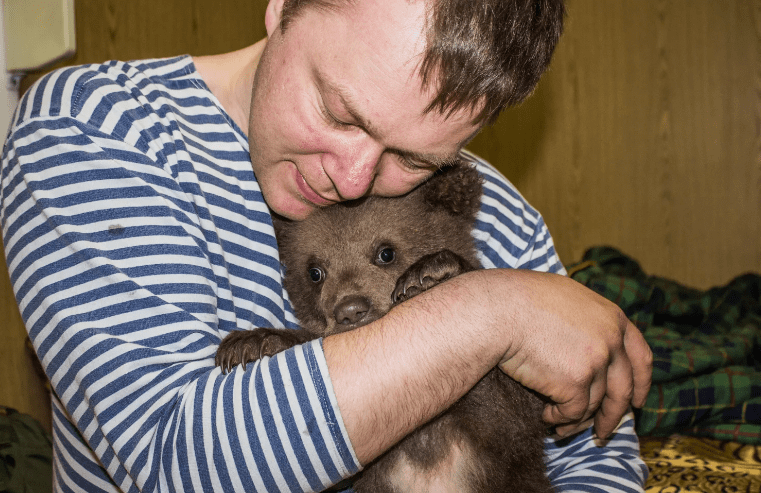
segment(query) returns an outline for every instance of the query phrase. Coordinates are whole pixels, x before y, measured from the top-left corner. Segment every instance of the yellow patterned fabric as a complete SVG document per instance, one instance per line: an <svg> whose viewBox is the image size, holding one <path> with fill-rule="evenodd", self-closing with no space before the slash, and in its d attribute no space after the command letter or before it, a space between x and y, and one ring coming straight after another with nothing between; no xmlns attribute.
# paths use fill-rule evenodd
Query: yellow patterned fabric
<svg viewBox="0 0 761 493"><path fill-rule="evenodd" d="M714 492L761 492L761 445L751 445L705 438L674 435L668 437L640 437L641 455L651 471L645 488L647 493Z"/></svg>

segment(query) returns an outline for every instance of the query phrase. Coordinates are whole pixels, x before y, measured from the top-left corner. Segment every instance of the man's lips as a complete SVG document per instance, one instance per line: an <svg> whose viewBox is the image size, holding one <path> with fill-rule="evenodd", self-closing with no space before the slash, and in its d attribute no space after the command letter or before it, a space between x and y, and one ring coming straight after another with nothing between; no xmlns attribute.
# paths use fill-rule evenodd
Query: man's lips
<svg viewBox="0 0 761 493"><path fill-rule="evenodd" d="M336 201L330 200L323 197L313 190L307 183L303 176L294 165L294 176L299 192L305 200L319 206L327 206L336 203Z"/></svg>

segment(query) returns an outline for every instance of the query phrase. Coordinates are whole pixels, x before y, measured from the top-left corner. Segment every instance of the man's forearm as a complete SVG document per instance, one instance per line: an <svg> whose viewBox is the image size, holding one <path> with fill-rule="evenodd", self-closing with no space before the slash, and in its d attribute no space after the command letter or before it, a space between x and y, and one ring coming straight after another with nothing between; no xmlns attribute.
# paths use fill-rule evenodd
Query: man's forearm
<svg viewBox="0 0 761 493"><path fill-rule="evenodd" d="M553 403L545 408L544 417L548 423L561 425L559 431L570 434L593 416L597 433L607 437L632 403L641 406L650 384L652 354L641 335L616 305L576 282L563 276L524 270L488 269L468 273L451 280L397 307L380 320L359 329L326 338L323 346L331 378L347 432L360 462L366 464L418 426L447 408L467 391L496 364L522 384L547 397Z"/></svg>
<svg viewBox="0 0 761 493"><path fill-rule="evenodd" d="M463 275L418 296L395 308L384 317L362 328L328 337L324 340L324 350L334 388L345 426L360 462L366 464L420 425L447 408L463 395L504 356L508 348L508 328L489 320L483 271Z"/></svg>

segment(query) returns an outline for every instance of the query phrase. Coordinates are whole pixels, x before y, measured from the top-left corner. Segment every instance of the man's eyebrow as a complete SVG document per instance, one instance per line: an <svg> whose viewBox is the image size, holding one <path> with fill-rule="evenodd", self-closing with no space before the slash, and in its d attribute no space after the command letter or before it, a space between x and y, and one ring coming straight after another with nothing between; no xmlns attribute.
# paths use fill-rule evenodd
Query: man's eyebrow
<svg viewBox="0 0 761 493"><path fill-rule="evenodd" d="M345 111L355 120L356 124L373 137L377 137L379 133L372 123L368 120L358 111L353 103L351 98L341 86L333 82L318 69L314 68L314 76L320 91L329 91L333 93L340 99ZM416 161L425 165L440 168L455 164L459 161L459 150L479 132L477 131L458 146L458 150L452 154L447 156L442 156L426 154L401 149L391 148L386 149L390 152L395 153L411 161Z"/></svg>

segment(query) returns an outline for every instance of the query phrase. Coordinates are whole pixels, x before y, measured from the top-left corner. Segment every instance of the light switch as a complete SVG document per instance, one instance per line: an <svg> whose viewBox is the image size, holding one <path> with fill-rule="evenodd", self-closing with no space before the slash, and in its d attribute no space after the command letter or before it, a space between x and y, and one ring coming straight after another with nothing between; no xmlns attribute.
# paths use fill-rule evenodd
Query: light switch
<svg viewBox="0 0 761 493"><path fill-rule="evenodd" d="M74 54L76 49L74 15L74 0L3 0L4 18L6 38L6 69L10 72L23 72L37 70Z"/></svg>

